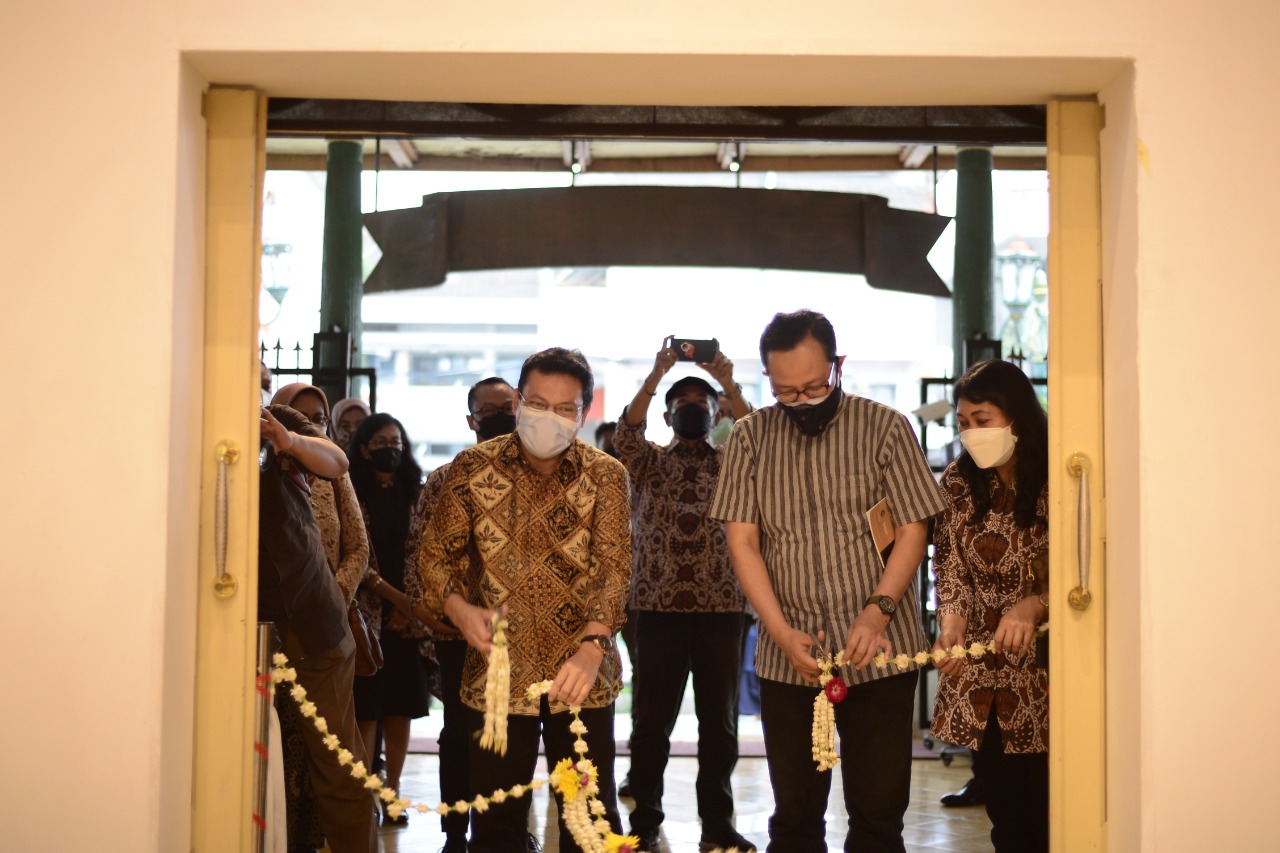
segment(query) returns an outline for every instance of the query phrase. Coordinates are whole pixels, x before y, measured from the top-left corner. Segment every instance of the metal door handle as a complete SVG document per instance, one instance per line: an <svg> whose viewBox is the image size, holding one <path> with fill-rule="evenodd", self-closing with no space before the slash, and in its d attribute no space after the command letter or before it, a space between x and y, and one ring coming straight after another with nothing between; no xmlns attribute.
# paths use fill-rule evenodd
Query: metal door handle
<svg viewBox="0 0 1280 853"><path fill-rule="evenodd" d="M240 450L234 441L222 441L215 447L215 454L218 464L215 500L215 524L214 528L216 576L214 582L214 591L219 598L228 598L234 595L238 585L235 577L226 572L226 554L228 530L227 508L228 500L228 467L240 458Z"/></svg>
<svg viewBox="0 0 1280 853"><path fill-rule="evenodd" d="M1091 509L1089 487L1089 476L1092 463L1086 454L1076 453L1068 460L1068 470L1080 483L1078 503L1078 571L1079 585L1070 591L1067 601L1073 609L1084 612L1090 605L1092 597L1089 587L1089 580L1091 556Z"/></svg>

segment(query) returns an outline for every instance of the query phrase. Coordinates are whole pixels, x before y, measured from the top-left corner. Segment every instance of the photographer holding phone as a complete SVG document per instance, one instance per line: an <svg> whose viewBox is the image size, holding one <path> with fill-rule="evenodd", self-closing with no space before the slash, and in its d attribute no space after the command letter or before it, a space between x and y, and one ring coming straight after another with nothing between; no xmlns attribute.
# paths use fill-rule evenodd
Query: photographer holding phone
<svg viewBox="0 0 1280 853"><path fill-rule="evenodd" d="M655 358L654 367L619 421L613 444L633 483L635 514L631 607L637 620L636 705L629 787L636 804L631 816L631 832L641 838L640 850L659 851L664 771L669 758L670 741L688 678L692 674L699 728L697 793L703 847L755 849L733 826L733 800L730 778L738 757L737 710L745 600L731 567L723 529L706 515L716 487L723 453L708 441L720 394L710 383L694 375L678 379L665 394L664 420L676 433L665 447L645 440L646 417L659 385L681 356L709 358L698 365L722 385L737 418L751 411L733 377L733 365L712 341L667 340Z"/></svg>

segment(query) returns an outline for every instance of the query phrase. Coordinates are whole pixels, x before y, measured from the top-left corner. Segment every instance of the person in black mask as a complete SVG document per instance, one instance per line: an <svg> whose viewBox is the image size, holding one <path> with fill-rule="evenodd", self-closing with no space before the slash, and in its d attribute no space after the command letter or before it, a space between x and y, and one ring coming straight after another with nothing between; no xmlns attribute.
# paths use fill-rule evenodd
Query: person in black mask
<svg viewBox="0 0 1280 853"><path fill-rule="evenodd" d="M818 770L812 755L811 730L820 669L812 654L816 645L844 653L838 674L849 684L848 696L834 708L844 761L839 764L850 827L843 849L901 853L903 818L910 796L913 706L918 672L870 666L876 653L913 655L929 649L921 624L916 575L927 541L927 521L946 505L907 418L894 409L840 390L842 364L831 321L815 311L776 314L760 338L760 354L777 403L738 421L730 436L710 516L724 522L735 573L760 619L755 664L760 681L761 718L776 809L769 822L770 851L805 851L826 849L825 816L832 774ZM885 500L895 524L894 548L883 562L870 533L866 512Z"/></svg>
<svg viewBox="0 0 1280 853"><path fill-rule="evenodd" d="M439 783L442 802L471 801L477 792L471 789L469 768L469 742L472 735L465 706L460 697L463 664L467 647L466 642L452 625L436 621L421 603L423 595L421 576L417 569L421 538L443 489L451 464L447 463L435 469L428 477L414 512L406 547L405 592L414 604L414 616L432 627L440 678L439 694L443 707L443 721L439 737ZM469 391L467 422L479 443L510 434L515 428L513 388L505 379L495 376L478 381ZM447 839L440 853L466 853L469 816L452 811L440 819Z"/></svg>
<svg viewBox="0 0 1280 853"><path fill-rule="evenodd" d="M357 601L371 629L379 635L385 665L371 676L356 676L354 691L357 721L367 750L372 754L378 721L383 722L386 784L399 790L400 776L407 753L411 720L429 713L429 683L435 657L426 627L413 617L408 598L404 594L406 547L412 512L421 490L422 472L412 454L408 437L400 421L383 412L367 417L355 431L348 449L350 476L366 522L371 553L370 566L357 593ZM406 813L396 818L384 817L384 823L407 824Z"/></svg>
<svg viewBox="0 0 1280 853"><path fill-rule="evenodd" d="M704 379L691 375L676 380L666 392L664 419L676 435L665 447L645 440L647 411L660 383L677 360L675 350L665 347L656 357L654 367L618 423L613 443L633 482L634 526L631 610L636 620L636 656L634 710L629 788L636 805L630 816L631 833L641 838L641 851L661 850L663 776L670 754L670 738L691 673L699 726L697 795L703 846L754 851L755 847L734 828L731 776L738 757L737 712L745 599L731 567L723 529L706 515L718 479L723 451L712 446L708 437L718 406L718 391ZM726 390L736 418L751 411L733 377L733 363L719 352L704 368Z"/></svg>

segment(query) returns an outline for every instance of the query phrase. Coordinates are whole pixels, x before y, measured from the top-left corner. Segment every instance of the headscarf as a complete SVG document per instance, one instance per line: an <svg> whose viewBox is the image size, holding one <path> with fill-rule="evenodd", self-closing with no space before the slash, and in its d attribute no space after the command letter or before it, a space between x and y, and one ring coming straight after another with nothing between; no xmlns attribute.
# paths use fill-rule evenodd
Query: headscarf
<svg viewBox="0 0 1280 853"><path fill-rule="evenodd" d="M337 440L336 432L338 422L350 408L361 408L367 417L373 414L371 408L366 402L358 398L343 398L334 405L330 418L330 439Z"/></svg>
<svg viewBox="0 0 1280 853"><path fill-rule="evenodd" d="M298 396L305 392L311 392L317 394L321 399L326 416L332 421L336 416L331 416L326 394L319 387L300 382L294 382L282 386L276 391L271 400L271 405L283 405L291 407Z"/></svg>

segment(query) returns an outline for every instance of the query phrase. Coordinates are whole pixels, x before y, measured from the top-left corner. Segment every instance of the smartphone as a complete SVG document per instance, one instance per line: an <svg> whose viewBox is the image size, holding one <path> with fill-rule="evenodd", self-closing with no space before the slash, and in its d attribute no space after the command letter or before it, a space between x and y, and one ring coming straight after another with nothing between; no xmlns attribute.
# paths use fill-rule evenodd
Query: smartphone
<svg viewBox="0 0 1280 853"><path fill-rule="evenodd" d="M673 336L668 336L663 343L664 348L671 348L676 351L678 360L705 363L711 362L719 351L718 339L705 340L677 338Z"/></svg>

